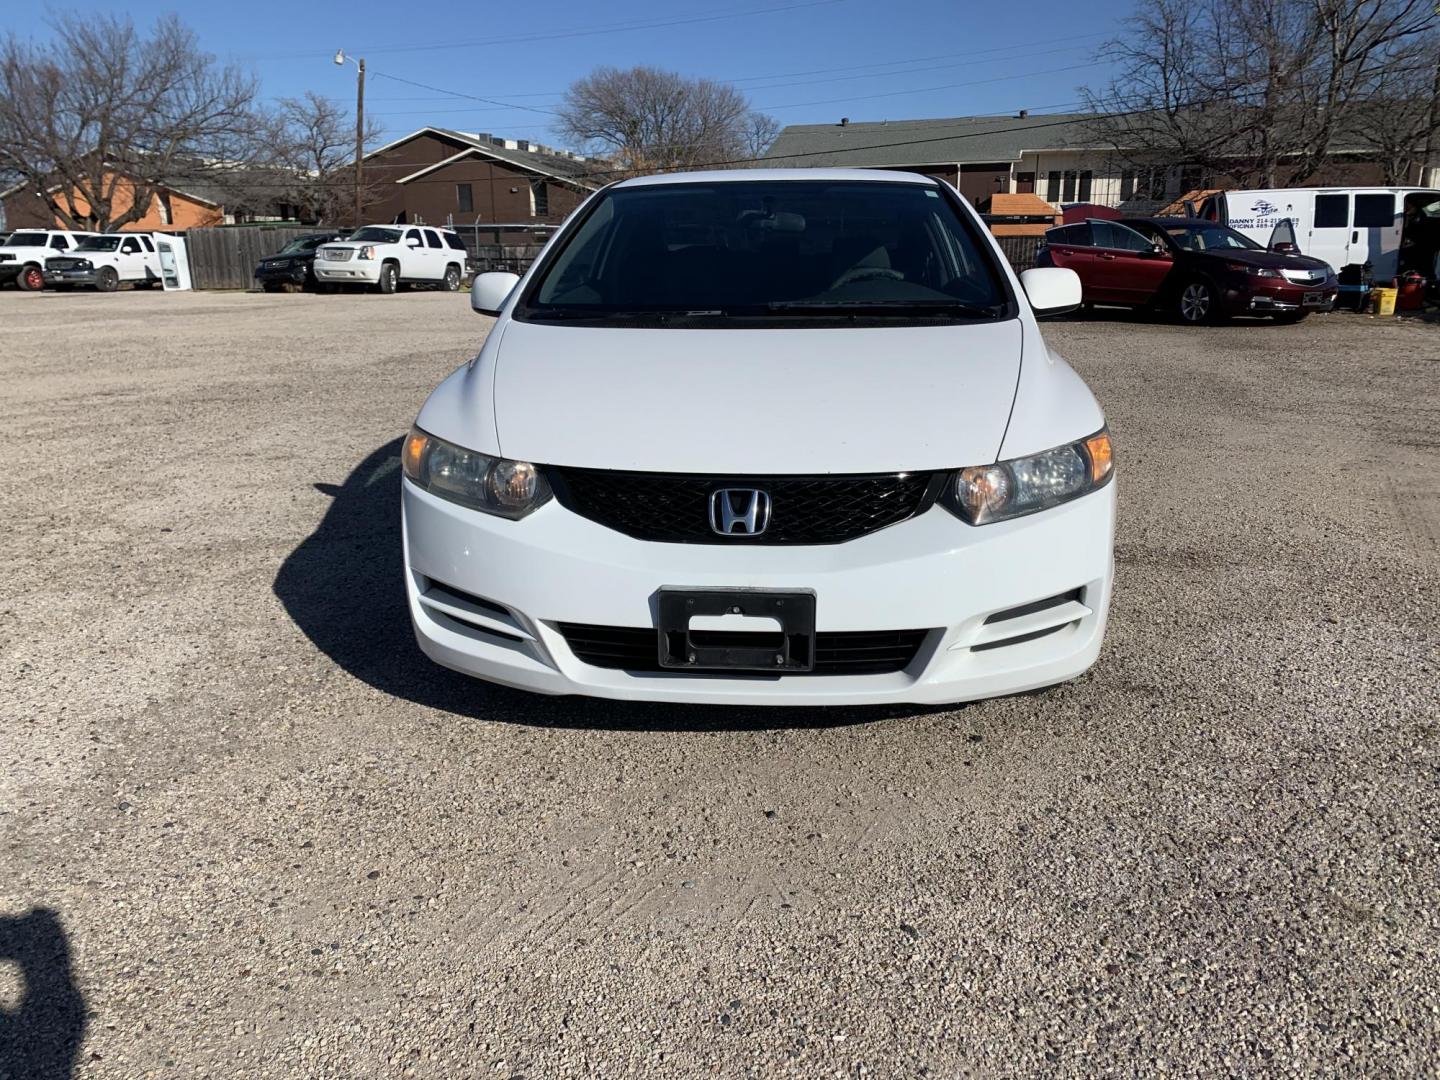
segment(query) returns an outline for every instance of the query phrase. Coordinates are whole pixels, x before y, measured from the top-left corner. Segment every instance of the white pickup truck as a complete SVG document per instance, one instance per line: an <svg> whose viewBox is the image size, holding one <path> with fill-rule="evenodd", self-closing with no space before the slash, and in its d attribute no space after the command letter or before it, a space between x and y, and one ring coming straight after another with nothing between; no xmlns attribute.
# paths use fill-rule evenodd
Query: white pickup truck
<svg viewBox="0 0 1440 1080"><path fill-rule="evenodd" d="M313 270L317 282L328 284L355 284L377 287L381 293L393 293L401 284L425 284L453 291L459 288L466 264L466 250L461 240L452 230L429 226L407 225L367 225L357 230L343 241L323 245L317 249Z"/></svg>
<svg viewBox="0 0 1440 1080"><path fill-rule="evenodd" d="M0 246L0 285L14 281L22 290L41 290L44 285L44 268L48 258L67 254L86 238L96 234L58 230L22 229L15 232Z"/></svg>
<svg viewBox="0 0 1440 1080"><path fill-rule="evenodd" d="M87 236L69 253L46 259L44 270L44 285L57 288L92 286L103 292L112 292L128 281L137 287L149 288L161 282L161 261L155 243L148 234L101 234Z"/></svg>

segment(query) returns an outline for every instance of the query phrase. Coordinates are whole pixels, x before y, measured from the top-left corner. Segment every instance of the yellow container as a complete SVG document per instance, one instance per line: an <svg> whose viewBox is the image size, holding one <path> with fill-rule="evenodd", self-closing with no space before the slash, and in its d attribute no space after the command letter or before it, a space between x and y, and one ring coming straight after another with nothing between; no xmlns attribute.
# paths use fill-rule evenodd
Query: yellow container
<svg viewBox="0 0 1440 1080"><path fill-rule="evenodd" d="M1398 294L1398 289L1391 287L1375 287L1372 291L1373 302L1376 316L1394 316Z"/></svg>

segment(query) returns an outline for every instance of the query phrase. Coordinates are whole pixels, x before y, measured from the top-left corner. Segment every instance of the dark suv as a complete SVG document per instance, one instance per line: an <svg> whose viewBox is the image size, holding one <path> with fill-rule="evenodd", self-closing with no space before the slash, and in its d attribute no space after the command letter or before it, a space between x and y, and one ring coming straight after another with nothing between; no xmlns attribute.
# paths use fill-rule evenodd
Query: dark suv
<svg viewBox="0 0 1440 1080"><path fill-rule="evenodd" d="M1117 220L1093 220L1048 230L1036 264L1074 269L1082 280L1084 303L1168 309L1184 323L1204 324L1235 315L1269 315L1284 321L1299 321L1314 311L1330 309L1339 289L1332 269L1323 261L1293 253L1268 250L1232 229L1207 221L1185 218L1125 218Z"/></svg>
<svg viewBox="0 0 1440 1080"><path fill-rule="evenodd" d="M328 232L302 237L291 241L278 252L261 260L255 270L254 275L265 292L278 292L292 285L304 288L316 288L316 282L312 270L316 250L320 245L342 239L344 234Z"/></svg>

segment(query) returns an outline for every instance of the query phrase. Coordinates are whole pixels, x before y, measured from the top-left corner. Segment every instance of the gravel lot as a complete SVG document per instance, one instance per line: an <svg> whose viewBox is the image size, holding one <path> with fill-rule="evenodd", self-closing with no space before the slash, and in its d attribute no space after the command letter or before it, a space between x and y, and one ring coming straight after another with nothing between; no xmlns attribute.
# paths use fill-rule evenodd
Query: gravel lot
<svg viewBox="0 0 1440 1080"><path fill-rule="evenodd" d="M1087 677L1059 689L951 710L780 712L649 707L526 697L434 669L414 648L400 595L396 443L431 386L475 350L486 325L459 296L61 295L0 293L0 398L11 463L0 483L0 843L0 1076L74 1077L1067 1076L1434 1076L1440 1068L1440 660L1435 601L1440 585L1440 327L1351 316L1191 330L1115 316L1055 324L1047 332L1107 405L1120 459L1119 581L1106 652Z"/></svg>

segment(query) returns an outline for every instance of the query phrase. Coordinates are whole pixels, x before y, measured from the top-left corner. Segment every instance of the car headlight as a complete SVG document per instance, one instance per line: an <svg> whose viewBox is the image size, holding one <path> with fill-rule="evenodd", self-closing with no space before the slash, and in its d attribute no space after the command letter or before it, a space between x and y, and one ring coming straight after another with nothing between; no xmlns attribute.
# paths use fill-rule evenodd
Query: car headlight
<svg viewBox="0 0 1440 1080"><path fill-rule="evenodd" d="M499 458L463 448L435 437L415 426L406 439L402 454L404 475L431 494L467 507L511 519L523 518L553 497L550 485L539 469L531 463Z"/></svg>
<svg viewBox="0 0 1440 1080"><path fill-rule="evenodd" d="M1075 443L1062 445L1032 456L962 469L948 480L942 500L948 508L972 525L981 525L1026 515L1050 508L1092 492L1108 483L1113 474L1113 459L1108 428Z"/></svg>
<svg viewBox="0 0 1440 1080"><path fill-rule="evenodd" d="M358 259L365 260L372 260L375 256L375 247L367 245L359 248L357 255Z"/></svg>
<svg viewBox="0 0 1440 1080"><path fill-rule="evenodd" d="M1272 278L1277 279L1282 276L1279 271L1269 268L1255 266L1246 263L1232 262L1226 262L1226 267L1233 271L1246 274L1251 277L1262 278Z"/></svg>

